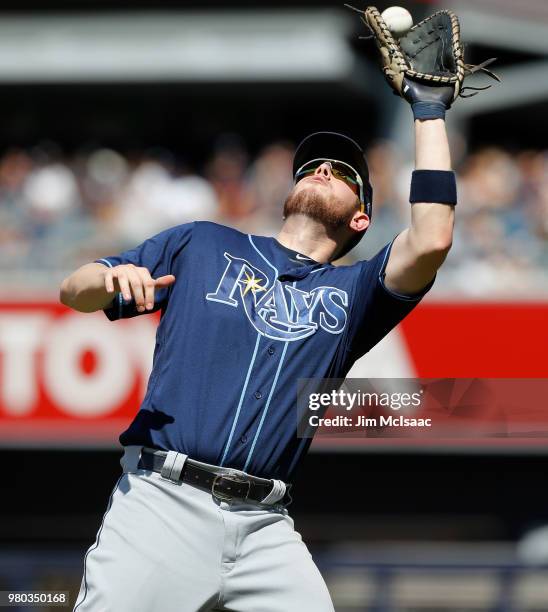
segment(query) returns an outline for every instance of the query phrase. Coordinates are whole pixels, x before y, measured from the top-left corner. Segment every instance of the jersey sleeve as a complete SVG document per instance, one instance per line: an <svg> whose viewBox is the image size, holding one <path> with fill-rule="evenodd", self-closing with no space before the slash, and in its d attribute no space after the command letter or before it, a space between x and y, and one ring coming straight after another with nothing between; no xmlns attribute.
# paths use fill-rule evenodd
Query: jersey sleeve
<svg viewBox="0 0 548 612"><path fill-rule="evenodd" d="M146 267L153 279L173 273L175 260L191 240L194 223L189 223L170 228L146 240L135 248L128 250L117 255L96 259L94 263L100 263L111 268L123 264L132 264L139 267ZM105 314L111 321L151 313L164 308L167 304L172 286L156 289L154 309L142 312L138 311L133 297L126 301L120 291L109 306L103 310Z"/></svg>
<svg viewBox="0 0 548 612"><path fill-rule="evenodd" d="M395 292L386 287L385 281L386 267L392 246L393 241L378 252L372 259L355 264L360 267L354 300L350 331L347 343L347 349L351 354L351 359L355 360L364 355L374 346L411 312L433 285L435 278L417 294L411 295L403 295Z"/></svg>

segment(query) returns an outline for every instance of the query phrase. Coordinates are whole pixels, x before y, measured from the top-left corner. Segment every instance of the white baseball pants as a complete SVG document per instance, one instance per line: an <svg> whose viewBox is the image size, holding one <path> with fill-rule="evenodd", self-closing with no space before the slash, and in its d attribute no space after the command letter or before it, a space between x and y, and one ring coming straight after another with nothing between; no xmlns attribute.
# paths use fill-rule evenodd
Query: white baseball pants
<svg viewBox="0 0 548 612"><path fill-rule="evenodd" d="M95 542L86 553L82 582L73 612L195 612L218 611L249 612L334 612L329 592L309 552L285 508L220 502L209 493L184 483L175 483L154 472L137 469L141 447L126 447L121 463L124 471L115 486Z"/></svg>

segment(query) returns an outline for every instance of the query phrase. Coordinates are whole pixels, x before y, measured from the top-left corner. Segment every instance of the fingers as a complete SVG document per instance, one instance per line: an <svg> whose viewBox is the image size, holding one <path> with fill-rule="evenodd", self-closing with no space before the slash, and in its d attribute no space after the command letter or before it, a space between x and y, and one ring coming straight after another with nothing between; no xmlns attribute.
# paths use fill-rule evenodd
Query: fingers
<svg viewBox="0 0 548 612"><path fill-rule="evenodd" d="M130 285L131 291L133 295L138 312L143 312L145 309L145 302L143 280L142 275L137 271L138 269L133 267L129 267L127 273L128 278Z"/></svg>
<svg viewBox="0 0 548 612"><path fill-rule="evenodd" d="M113 268L112 273L113 278L116 280L120 290L125 300L131 300L131 292L126 270L124 265L124 267L119 267Z"/></svg>
<svg viewBox="0 0 548 612"><path fill-rule="evenodd" d="M155 287L155 283L149 273L148 269L144 268L139 268L138 271L141 277L144 289L144 305L147 310L152 310L154 306L155 296L154 291Z"/></svg>
<svg viewBox="0 0 548 612"><path fill-rule="evenodd" d="M105 286L106 291L109 293L113 293L114 291L114 284L113 277L111 269L107 268L105 272L104 280Z"/></svg>
<svg viewBox="0 0 548 612"><path fill-rule="evenodd" d="M176 279L175 276L170 274L171 275L166 275L158 278L154 280L155 286L159 288L164 287L166 287L174 283Z"/></svg>
<svg viewBox="0 0 548 612"><path fill-rule="evenodd" d="M167 287L175 282L175 276L170 274L160 277L156 280L152 278L147 268L141 267L137 267L131 264L120 265L106 271L105 276L105 287L107 292L111 293L117 289L122 293L124 300L129 301L133 296L138 312L142 312L154 309L155 297L155 289Z"/></svg>
<svg viewBox="0 0 548 612"><path fill-rule="evenodd" d="M154 282L146 268L137 267L131 264L115 266L105 274L105 287L108 293L118 289L125 300L128 301L134 298L136 307L139 312L143 312L145 309L152 310L154 306Z"/></svg>

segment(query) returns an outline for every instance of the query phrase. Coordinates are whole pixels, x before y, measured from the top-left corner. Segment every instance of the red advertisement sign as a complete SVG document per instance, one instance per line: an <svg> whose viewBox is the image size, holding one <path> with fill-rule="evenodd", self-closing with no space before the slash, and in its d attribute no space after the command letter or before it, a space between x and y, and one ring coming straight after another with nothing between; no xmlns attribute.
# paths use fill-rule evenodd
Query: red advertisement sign
<svg viewBox="0 0 548 612"><path fill-rule="evenodd" d="M78 314L51 299L38 302L0 301L0 444L4 446L17 445L87 446L116 445L118 436L138 410L151 367L158 315L144 316L112 323L102 313ZM419 306L392 334L392 347L409 366L405 375L424 378L548 378L548 361L545 356L548 339L548 303L509 304L485 303L430 303ZM323 439L315 441L318 447L340 444L351 447L364 441ZM367 440L368 445L386 442L382 440ZM386 371L386 377L402 375ZM387 363L395 362L392 353ZM410 439L405 444L418 442Z"/></svg>
<svg viewBox="0 0 548 612"><path fill-rule="evenodd" d="M0 308L0 445L18 444L52 443L69 446L102 444L113 445L122 429L126 427L138 408L150 373L158 317L153 315L112 323L102 313L80 314L54 302L3 303Z"/></svg>

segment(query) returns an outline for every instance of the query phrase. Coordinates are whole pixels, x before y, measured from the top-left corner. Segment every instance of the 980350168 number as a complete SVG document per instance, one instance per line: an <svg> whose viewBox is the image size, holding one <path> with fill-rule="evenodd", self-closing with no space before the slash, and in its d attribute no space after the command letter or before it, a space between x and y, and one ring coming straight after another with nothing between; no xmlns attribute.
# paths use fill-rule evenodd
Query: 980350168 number
<svg viewBox="0 0 548 612"><path fill-rule="evenodd" d="M46 604L50 606L69 606L69 591L0 591L0 607L20 606L22 604L29 606Z"/></svg>

